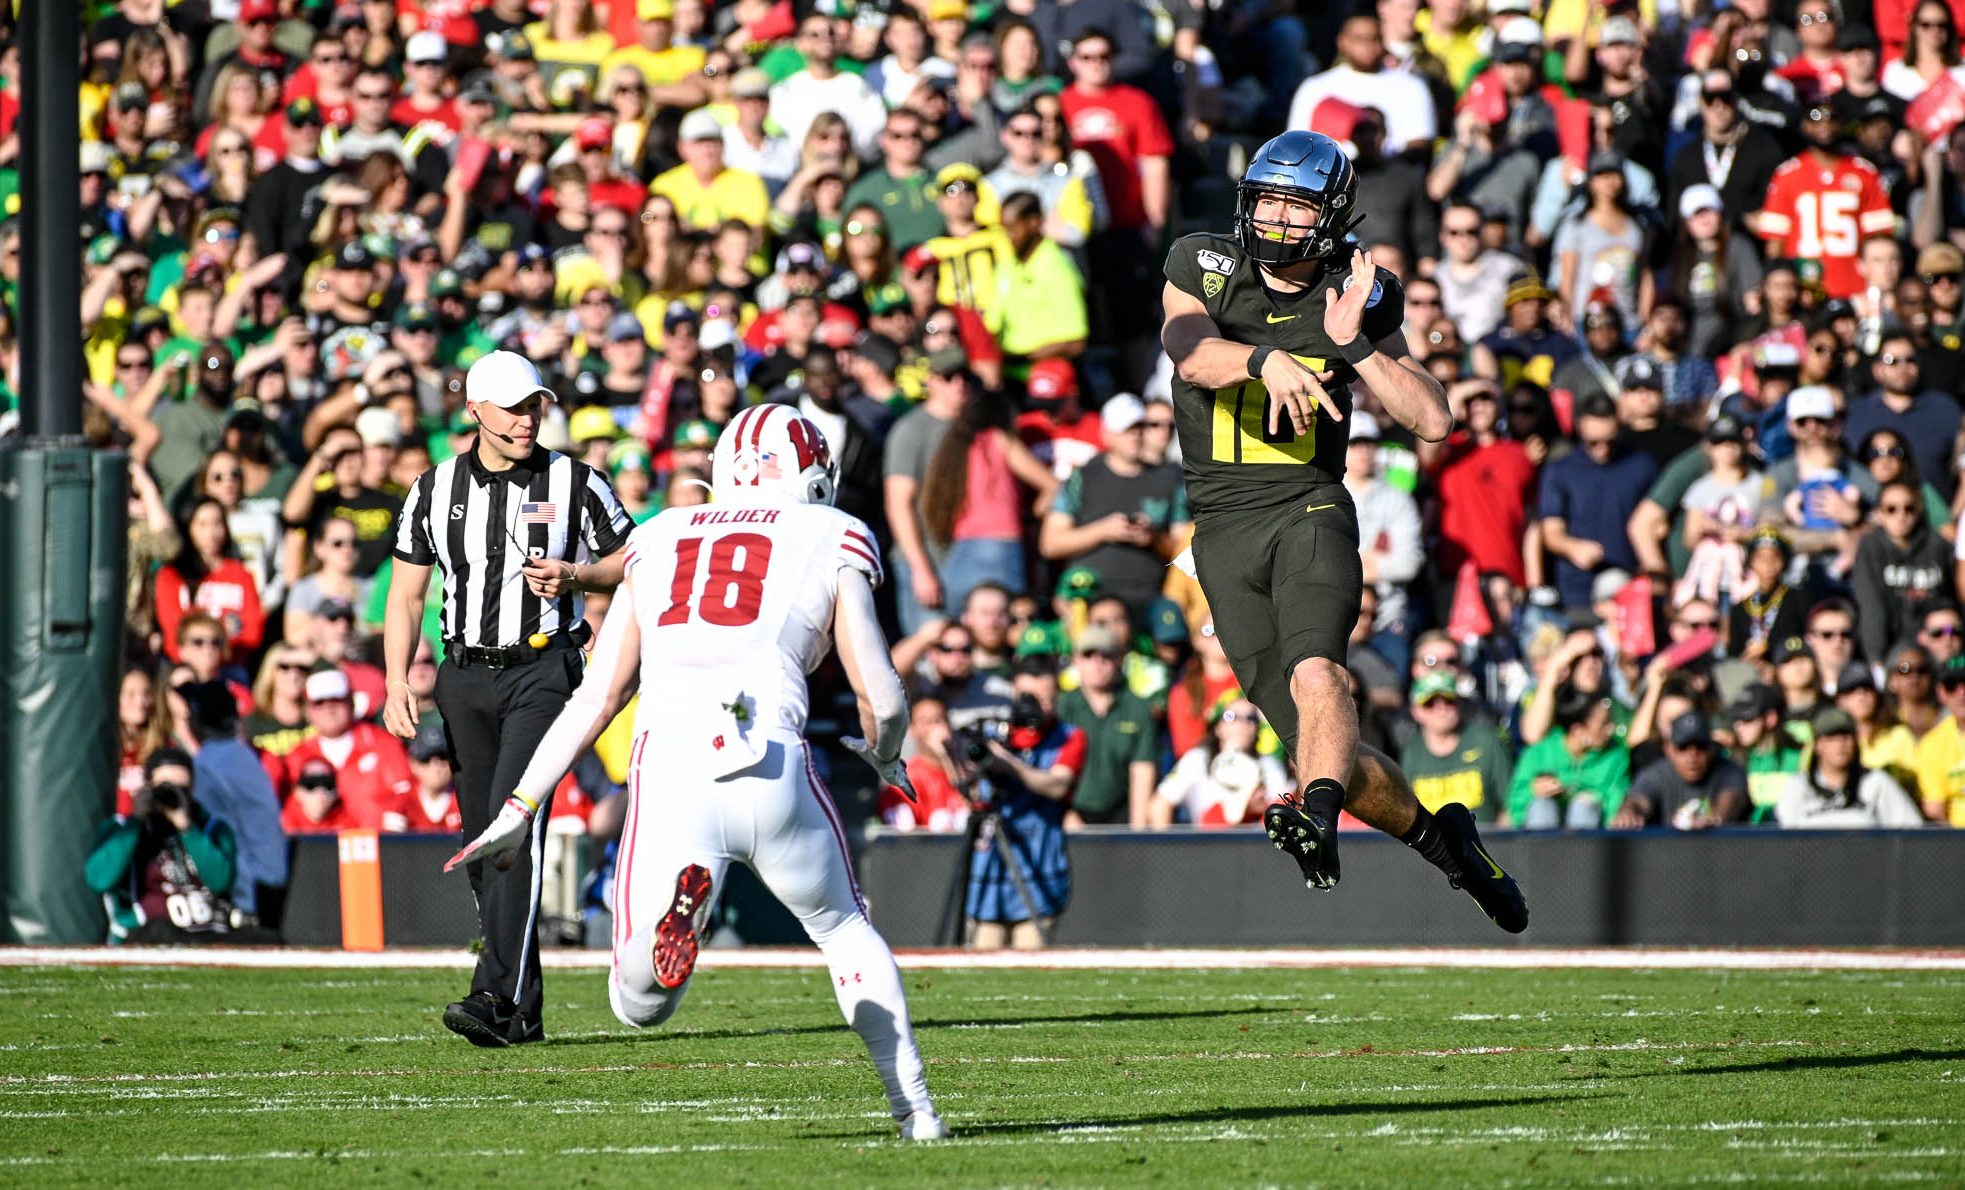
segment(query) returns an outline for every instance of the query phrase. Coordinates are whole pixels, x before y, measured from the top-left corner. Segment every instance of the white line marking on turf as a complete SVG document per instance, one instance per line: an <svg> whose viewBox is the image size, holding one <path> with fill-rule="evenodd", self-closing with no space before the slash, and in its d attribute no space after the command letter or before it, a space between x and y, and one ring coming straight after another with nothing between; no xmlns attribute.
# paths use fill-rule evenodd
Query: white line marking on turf
<svg viewBox="0 0 1965 1190"><path fill-rule="evenodd" d="M1062 949L1040 952L898 951L900 966L912 970L953 969L1134 970L1383 968L1438 969L1576 969L1965 971L1965 949L1836 950L1790 949L1523 948L1169 949ZM392 969L470 969L477 959L463 950L394 950L376 953L294 948L21 947L0 949L0 968L71 967L193 967ZM707 969L823 968L820 952L802 948L705 949L698 966ZM540 957L547 968L565 970L606 968L610 955L600 950L546 950Z"/></svg>

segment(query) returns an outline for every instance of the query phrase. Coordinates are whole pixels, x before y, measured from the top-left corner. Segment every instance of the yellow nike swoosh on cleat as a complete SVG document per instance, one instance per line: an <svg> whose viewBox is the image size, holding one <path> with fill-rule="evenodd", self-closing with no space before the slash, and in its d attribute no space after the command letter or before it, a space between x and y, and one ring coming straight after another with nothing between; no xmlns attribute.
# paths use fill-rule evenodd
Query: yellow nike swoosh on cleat
<svg viewBox="0 0 1965 1190"><path fill-rule="evenodd" d="M1289 315L1279 316L1272 313L1265 313L1266 322L1272 325L1278 323L1295 319L1299 315Z"/></svg>
<svg viewBox="0 0 1965 1190"><path fill-rule="evenodd" d="M1506 874L1479 846L1475 845L1473 849L1490 868L1494 879L1506 879Z"/></svg>

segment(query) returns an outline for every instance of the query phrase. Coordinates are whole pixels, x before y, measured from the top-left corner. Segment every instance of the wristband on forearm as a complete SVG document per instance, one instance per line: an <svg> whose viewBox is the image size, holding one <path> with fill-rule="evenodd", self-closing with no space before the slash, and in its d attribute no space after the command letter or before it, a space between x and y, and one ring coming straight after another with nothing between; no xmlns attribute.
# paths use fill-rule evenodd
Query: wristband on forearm
<svg viewBox="0 0 1965 1190"><path fill-rule="evenodd" d="M1263 367L1269 356L1277 349L1272 346L1258 346L1252 352L1248 360L1246 370L1249 378L1261 378Z"/></svg>
<svg viewBox="0 0 1965 1190"><path fill-rule="evenodd" d="M1354 368L1378 352L1378 347L1361 333L1349 342L1337 345L1338 352L1343 359Z"/></svg>

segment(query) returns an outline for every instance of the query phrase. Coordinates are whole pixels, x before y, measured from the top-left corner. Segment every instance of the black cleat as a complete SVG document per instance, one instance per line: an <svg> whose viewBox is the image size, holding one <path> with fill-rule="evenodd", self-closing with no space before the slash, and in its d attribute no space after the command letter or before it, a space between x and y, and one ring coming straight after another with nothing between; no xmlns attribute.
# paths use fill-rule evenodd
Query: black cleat
<svg viewBox="0 0 1965 1190"><path fill-rule="evenodd" d="M442 1017L444 1026L477 1046L491 1048L511 1045L516 1016L512 1002L488 990L474 993L465 999L447 1006Z"/></svg>
<svg viewBox="0 0 1965 1190"><path fill-rule="evenodd" d="M1334 888L1341 879L1337 851L1337 831L1334 823L1328 823L1306 811L1302 805L1293 800L1271 804L1264 813L1265 831L1279 849L1296 859L1308 888L1327 891Z"/></svg>
<svg viewBox="0 0 1965 1190"><path fill-rule="evenodd" d="M1520 887L1485 851L1481 844L1475 822L1469 810L1461 803L1449 803L1433 813L1434 821L1439 824L1453 863L1447 874L1453 887L1467 892L1494 923L1511 934L1523 933L1528 923L1528 908Z"/></svg>
<svg viewBox="0 0 1965 1190"><path fill-rule="evenodd" d="M546 1041L542 1021L537 1017L528 1017L514 1012L507 1038L507 1044L516 1045L541 1042Z"/></svg>

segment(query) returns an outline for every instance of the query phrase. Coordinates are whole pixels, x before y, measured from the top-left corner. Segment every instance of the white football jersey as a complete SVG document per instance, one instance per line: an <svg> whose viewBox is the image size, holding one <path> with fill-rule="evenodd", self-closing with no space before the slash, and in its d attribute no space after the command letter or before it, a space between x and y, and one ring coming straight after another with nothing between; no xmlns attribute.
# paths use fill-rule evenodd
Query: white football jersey
<svg viewBox="0 0 1965 1190"><path fill-rule="evenodd" d="M802 734L810 710L806 679L829 652L840 568L862 571L876 587L884 574L873 533L855 517L826 505L715 504L665 510L630 533L626 558L641 636L641 687L637 731L670 737L698 726L729 722L726 707L744 705L740 719L751 729L784 728Z"/></svg>

